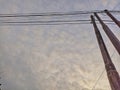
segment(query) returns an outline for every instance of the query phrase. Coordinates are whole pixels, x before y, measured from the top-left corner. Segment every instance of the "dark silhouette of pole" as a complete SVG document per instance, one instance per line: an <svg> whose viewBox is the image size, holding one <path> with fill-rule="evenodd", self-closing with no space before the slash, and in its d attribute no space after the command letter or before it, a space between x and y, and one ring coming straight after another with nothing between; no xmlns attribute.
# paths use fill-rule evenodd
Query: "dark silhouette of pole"
<svg viewBox="0 0 120 90"><path fill-rule="evenodd" d="M107 15L120 27L120 21L115 18L108 10L104 10Z"/></svg>
<svg viewBox="0 0 120 90"><path fill-rule="evenodd" d="M0 87L2 84L0 82ZM0 90L1 90L1 87L0 88ZM0 78L1 80L1 76Z"/></svg>
<svg viewBox="0 0 120 90"><path fill-rule="evenodd" d="M1 83L0 86L2 85ZM1 87L0 89L1 90Z"/></svg>
<svg viewBox="0 0 120 90"><path fill-rule="evenodd" d="M118 73L113 63L112 62L112 61L106 47L102 37L96 24L95 21L94 17L91 15L91 19L94 27L95 32L99 46L99 47L101 51L102 56L104 61L105 67L107 74L108 79L111 87L112 89L113 90L120 90L120 78Z"/></svg>
<svg viewBox="0 0 120 90"><path fill-rule="evenodd" d="M120 41L118 39L113 33L110 29L101 19L97 14L98 13L94 13L94 14L97 18L101 24L103 28L103 29L109 38L116 49L118 52L120 56Z"/></svg>

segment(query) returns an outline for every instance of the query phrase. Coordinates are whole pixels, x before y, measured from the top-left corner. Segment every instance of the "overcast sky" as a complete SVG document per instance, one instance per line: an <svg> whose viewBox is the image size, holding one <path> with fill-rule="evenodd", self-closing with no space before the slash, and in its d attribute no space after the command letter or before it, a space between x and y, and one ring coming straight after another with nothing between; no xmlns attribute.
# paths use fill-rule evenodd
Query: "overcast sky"
<svg viewBox="0 0 120 90"><path fill-rule="evenodd" d="M27 26L4 26L0 25L0 77L1 77L0 81L2 90L91 90L94 86L94 90L110 90L110 88L104 67L103 59L102 58L94 32L93 28L91 24L77 24L73 25L53 25ZM28 13L61 12L81 11L102 10L106 9L113 10L120 10L120 0L0 0L0 14ZM108 38L103 31L100 25L99 26L100 30L104 39L113 61L118 71L120 71L120 57L115 49L112 45ZM69 20L70 19L90 19L90 16L81 16L57 17L55 19ZM120 35L119 28L115 25L109 25L112 30L120 40ZM33 19L46 20L53 20L54 18L48 17L43 17L41 18L35 18ZM103 71L103 73L96 86L95 84ZM120 14L115 16L119 18ZM28 19L23 18L24 21ZM1 17L0 20L4 20ZM10 21L10 18L6 19ZM31 20L34 18L30 18ZM105 15L100 15L103 16Z"/></svg>

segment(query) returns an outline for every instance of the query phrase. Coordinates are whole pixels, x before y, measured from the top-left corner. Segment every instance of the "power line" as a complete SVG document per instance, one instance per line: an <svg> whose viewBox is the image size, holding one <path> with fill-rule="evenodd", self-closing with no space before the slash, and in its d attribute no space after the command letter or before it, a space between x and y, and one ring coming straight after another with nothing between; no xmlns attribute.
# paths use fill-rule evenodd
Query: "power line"
<svg viewBox="0 0 120 90"><path fill-rule="evenodd" d="M27 21L1 21L0 23L57 23L61 22L59 23L64 22L91 22L91 20L57 20L43 21L37 21L39 20L32 21L34 20L30 21L31 20ZM103 21L108 22L112 22L114 21L108 20L104 20ZM98 21L97 19L96 21Z"/></svg>
<svg viewBox="0 0 120 90"><path fill-rule="evenodd" d="M0 20L0 24L3 25L56 25L71 24L91 24L91 20L87 19L89 20L79 20L81 19L74 20L70 19L72 20L62 20L64 19L52 20L47 21L35 20L33 17L33 20L30 20L30 18L27 19L29 20L24 20L23 18L23 20L20 18L20 20L18 19L17 21L15 17L32 17L41 16L61 16L68 15L66 16L71 15L76 15L87 14L91 14L95 12L100 13L104 13L104 11L102 10L95 10L93 11L79 11L63 12L55 12L39 13L24 13L8 14L0 14L0 18L2 19L2 18L5 20ZM108 24L114 25L111 20L102 20ZM120 11L111 11L109 12L116 13L120 13ZM6 19L4 19L8 17L13 17L12 20Z"/></svg>
<svg viewBox="0 0 120 90"><path fill-rule="evenodd" d="M34 20L36 21L31 20L33 21L4 21L0 22L1 23L51 23L64 22L89 22L91 20L56 20L44 21L40 21Z"/></svg>
<svg viewBox="0 0 120 90"><path fill-rule="evenodd" d="M40 13L23 13L9 14L0 14L0 17L3 17L1 18L6 17L33 17L40 16L38 17L43 16L64 16L68 15L66 16L71 15L76 15L87 14L100 13L104 13L104 10L95 10L93 11L78 11L64 12L54 12ZM108 10L112 13L120 13L120 11L110 10Z"/></svg>
<svg viewBox="0 0 120 90"><path fill-rule="evenodd" d="M105 67L104 69L101 74L100 74L93 87L92 86L92 90L94 90L97 84L101 78L105 71ZM111 56L111 58L114 56L115 52L115 50Z"/></svg>
<svg viewBox="0 0 120 90"><path fill-rule="evenodd" d="M93 24L90 22L77 22L79 23L73 22L75 23L0 23L0 26L25 26L28 25L29 26L38 25L36 26L41 25L74 25L79 24L77 25L86 24ZM113 23L107 23L105 24L116 25ZM99 22L98 24L100 24Z"/></svg>
<svg viewBox="0 0 120 90"><path fill-rule="evenodd" d="M76 19L77 20L54 20L44 21L34 20L30 21L32 20L25 21L21 21L19 20L15 21L7 20L9 21L4 20L0 22L1 25L57 25L70 24L91 24L91 20L82 20L84 19L80 20ZM114 25L113 21L109 20L104 20L103 21L107 23L105 24L113 24ZM98 24L100 23L98 22L97 22ZM97 19L96 21L98 21Z"/></svg>
<svg viewBox="0 0 120 90"><path fill-rule="evenodd" d="M70 25L83 24L92 24L90 22L86 22L86 23L34 23L36 24L32 23L6 23L0 24L0 26L22 26L31 25L29 26L38 25L69 25L70 24Z"/></svg>
<svg viewBox="0 0 120 90"><path fill-rule="evenodd" d="M104 67L104 69L96 81L92 89L93 90L94 90L98 82L101 78L104 73L105 69Z"/></svg>

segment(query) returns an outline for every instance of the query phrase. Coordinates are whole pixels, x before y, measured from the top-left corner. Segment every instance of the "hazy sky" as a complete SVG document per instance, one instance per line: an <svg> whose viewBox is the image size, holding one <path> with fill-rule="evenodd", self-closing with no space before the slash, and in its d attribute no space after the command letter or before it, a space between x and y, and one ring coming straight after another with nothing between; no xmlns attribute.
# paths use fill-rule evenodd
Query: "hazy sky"
<svg viewBox="0 0 120 90"><path fill-rule="evenodd" d="M92 90L95 84L102 72L104 72L94 89L95 90L110 90L108 80L104 69L104 65L100 51L97 42L92 25L87 24L77 24L75 25L53 25L41 26L43 25L37 26L4 26L0 25L0 74L1 80L0 78L0 83L2 83L2 90ZM120 0L0 0L0 14L26 13L32 13L55 12L62 12L77 11L102 10L106 9L113 10L120 10ZM120 67L119 65L120 61L120 57L103 31L99 24L103 37L112 57L112 59L118 71L120 71ZM68 17L57 17L57 19L79 19L77 18L84 19L90 19L90 16L72 16ZM114 25L109 25L112 30L120 40L120 35L119 28ZM35 18L33 19L40 20L54 20L50 17L43 17L41 18ZM120 14L115 16L119 18ZM0 20L4 20L1 17ZM32 20L33 18L29 18Z"/></svg>

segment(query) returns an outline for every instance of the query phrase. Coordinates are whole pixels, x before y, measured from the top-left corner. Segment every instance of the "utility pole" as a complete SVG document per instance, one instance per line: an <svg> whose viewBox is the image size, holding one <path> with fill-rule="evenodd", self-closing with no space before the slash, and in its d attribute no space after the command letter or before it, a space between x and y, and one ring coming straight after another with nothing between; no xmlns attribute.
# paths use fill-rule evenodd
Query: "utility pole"
<svg viewBox="0 0 120 90"><path fill-rule="evenodd" d="M109 38L116 49L118 52L120 56L120 41L118 39L113 33L110 29L101 19L97 14L98 13L94 13L94 14L97 18L101 24L103 29Z"/></svg>
<svg viewBox="0 0 120 90"><path fill-rule="evenodd" d="M0 88L2 84L0 82ZM1 80L1 76L0 78ZM1 90L1 87L0 89Z"/></svg>
<svg viewBox="0 0 120 90"><path fill-rule="evenodd" d="M0 86L2 85L1 83ZM0 89L1 90L1 87Z"/></svg>
<svg viewBox="0 0 120 90"><path fill-rule="evenodd" d="M104 10L107 15L120 27L120 21L115 18L108 10Z"/></svg>
<svg viewBox="0 0 120 90"><path fill-rule="evenodd" d="M118 73L113 63L112 62L112 61L106 47L102 37L96 24L95 21L94 17L91 15L91 20L93 24L95 32L99 46L99 47L101 51L102 56L104 61L105 67L107 74L107 75L110 85L112 89L113 90L120 90L120 78Z"/></svg>

